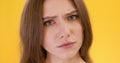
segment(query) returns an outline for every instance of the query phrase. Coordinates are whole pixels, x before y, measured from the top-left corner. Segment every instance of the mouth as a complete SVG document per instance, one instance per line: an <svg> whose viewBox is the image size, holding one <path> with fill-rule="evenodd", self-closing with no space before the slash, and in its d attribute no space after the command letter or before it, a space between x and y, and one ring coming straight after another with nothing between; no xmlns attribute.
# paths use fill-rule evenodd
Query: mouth
<svg viewBox="0 0 120 63"><path fill-rule="evenodd" d="M69 42L65 43L59 46L56 47L60 48L69 48L73 46L76 42Z"/></svg>

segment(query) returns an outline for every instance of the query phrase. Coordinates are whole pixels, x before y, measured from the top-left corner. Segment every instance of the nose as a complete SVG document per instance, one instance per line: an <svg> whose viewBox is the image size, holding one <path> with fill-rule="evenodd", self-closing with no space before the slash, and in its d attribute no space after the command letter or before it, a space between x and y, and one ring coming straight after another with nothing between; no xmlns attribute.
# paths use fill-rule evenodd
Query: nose
<svg viewBox="0 0 120 63"><path fill-rule="evenodd" d="M71 31L70 26L69 26L66 24L62 24L60 28L59 29L58 33L58 37L63 40L65 40L71 36Z"/></svg>

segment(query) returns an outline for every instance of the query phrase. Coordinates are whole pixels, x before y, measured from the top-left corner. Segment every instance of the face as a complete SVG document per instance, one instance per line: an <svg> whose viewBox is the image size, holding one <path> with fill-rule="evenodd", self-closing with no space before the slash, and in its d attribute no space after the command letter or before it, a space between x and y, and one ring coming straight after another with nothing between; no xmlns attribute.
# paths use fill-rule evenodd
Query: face
<svg viewBox="0 0 120 63"><path fill-rule="evenodd" d="M77 11L76 9L70 1L71 0L46 0L44 3L43 14L43 18L45 30L45 35L44 40L43 47L47 52L47 56L49 56L61 58L66 59L74 57L77 53L78 55L79 50L81 47L83 40L83 31L82 27L80 23L80 17L79 19Z"/></svg>

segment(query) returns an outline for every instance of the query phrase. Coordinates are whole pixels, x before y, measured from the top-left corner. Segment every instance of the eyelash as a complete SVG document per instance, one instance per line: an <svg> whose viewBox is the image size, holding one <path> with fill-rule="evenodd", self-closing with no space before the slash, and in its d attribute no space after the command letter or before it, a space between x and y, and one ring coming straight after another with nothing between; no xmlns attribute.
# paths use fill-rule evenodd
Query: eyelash
<svg viewBox="0 0 120 63"><path fill-rule="evenodd" d="M48 26L56 23L51 19L52 20L48 20L44 22L44 26Z"/></svg>
<svg viewBox="0 0 120 63"><path fill-rule="evenodd" d="M71 15L70 17L69 15L67 19L70 21L73 21L78 19L79 18L78 15Z"/></svg>
<svg viewBox="0 0 120 63"><path fill-rule="evenodd" d="M70 21L74 21L78 19L79 18L78 15L71 15L67 17L67 20ZM44 21L43 25L44 23L44 26L49 26L55 24L55 21L51 19L51 20Z"/></svg>

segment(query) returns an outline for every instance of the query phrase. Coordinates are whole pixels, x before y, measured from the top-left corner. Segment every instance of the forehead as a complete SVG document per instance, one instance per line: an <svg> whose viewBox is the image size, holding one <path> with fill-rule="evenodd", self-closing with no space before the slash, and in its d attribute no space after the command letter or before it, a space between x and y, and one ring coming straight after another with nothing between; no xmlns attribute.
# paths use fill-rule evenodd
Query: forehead
<svg viewBox="0 0 120 63"><path fill-rule="evenodd" d="M61 15L68 13L74 10L75 10L75 8L71 1L69 0L45 0L43 7L43 17L48 16Z"/></svg>

